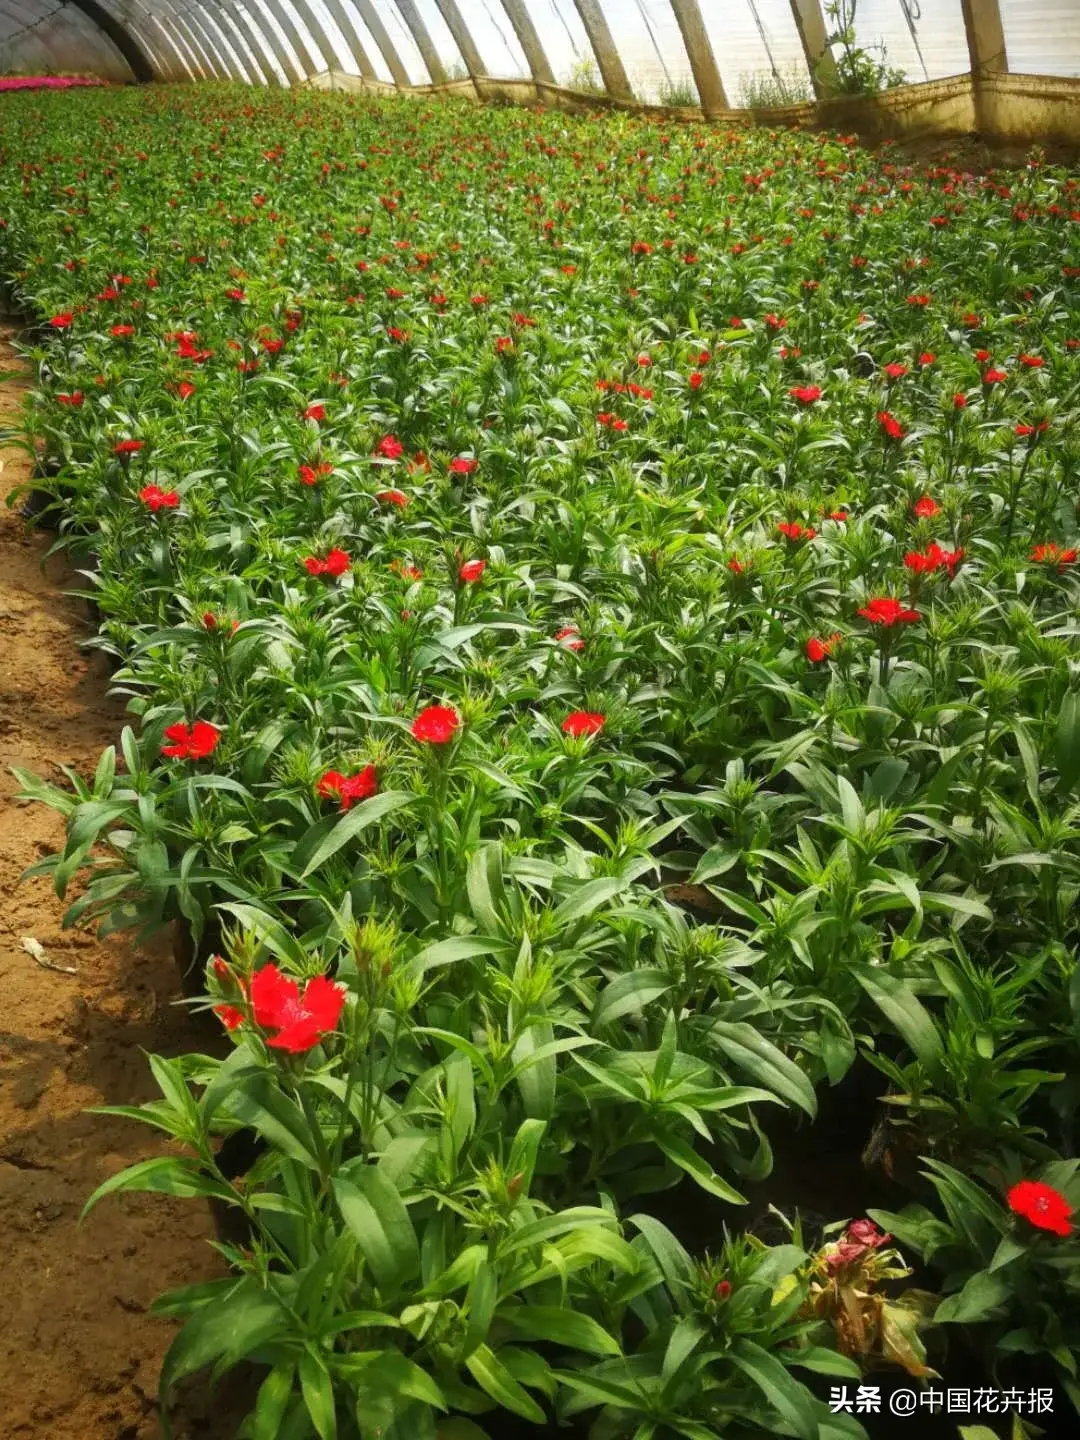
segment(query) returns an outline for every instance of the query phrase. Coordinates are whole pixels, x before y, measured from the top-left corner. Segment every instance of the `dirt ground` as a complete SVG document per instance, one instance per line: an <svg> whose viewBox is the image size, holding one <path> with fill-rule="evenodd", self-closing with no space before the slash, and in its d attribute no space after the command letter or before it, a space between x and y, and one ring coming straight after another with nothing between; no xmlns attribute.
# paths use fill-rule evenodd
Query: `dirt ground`
<svg viewBox="0 0 1080 1440"><path fill-rule="evenodd" d="M159 1364L174 1329L148 1312L152 1299L165 1288L211 1277L218 1269L212 1220L204 1202L149 1195L109 1197L79 1226L80 1208L97 1184L123 1166L164 1150L154 1132L133 1122L86 1114L93 1104L142 1102L155 1094L141 1049L170 1054L206 1047L205 1036L173 1002L179 993L178 973L168 945L135 951L122 939L100 943L89 935L61 930L62 907L46 878L18 884L23 868L62 843L62 820L43 807L15 802L12 764L58 779L58 761L90 774L103 747L118 740L123 706L106 698L108 671L101 658L78 648L87 633L84 603L61 592L76 581L58 556L41 565L51 537L28 533L21 516L0 502L0 1306L0 1440L148 1440L159 1433L155 1401ZM186 1395L176 1426L177 1435L202 1440L226 1434L203 1386ZM26 479L29 457L0 443L0 497ZM26 381L0 381L0 429L12 424ZM21 947L22 937L37 939L51 963L76 969L74 976L43 968ZM0 370L7 374L21 365L10 343L14 328L0 324Z"/></svg>

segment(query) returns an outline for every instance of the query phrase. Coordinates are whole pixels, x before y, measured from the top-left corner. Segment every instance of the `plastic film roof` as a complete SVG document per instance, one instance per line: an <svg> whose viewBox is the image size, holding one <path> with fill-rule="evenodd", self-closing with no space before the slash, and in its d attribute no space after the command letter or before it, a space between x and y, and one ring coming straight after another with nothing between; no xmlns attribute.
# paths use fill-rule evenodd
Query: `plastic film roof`
<svg viewBox="0 0 1080 1440"><path fill-rule="evenodd" d="M811 99L820 62L828 63L826 0L0 0L0 72L39 64L51 70L89 70L107 77L191 81L229 77L252 84L294 84L331 70L403 87L460 78L530 79L601 92L614 76L624 98L721 107ZM999 40L996 68L1038 75L1080 76L1080 0L858 0L854 17L857 41L910 81L934 80L972 69L964 10Z"/></svg>

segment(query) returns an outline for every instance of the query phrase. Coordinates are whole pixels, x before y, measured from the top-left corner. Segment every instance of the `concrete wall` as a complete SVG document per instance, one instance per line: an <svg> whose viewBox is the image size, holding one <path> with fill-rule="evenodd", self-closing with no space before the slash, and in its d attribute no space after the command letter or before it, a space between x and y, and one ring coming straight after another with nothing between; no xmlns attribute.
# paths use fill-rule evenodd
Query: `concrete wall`
<svg viewBox="0 0 1080 1440"><path fill-rule="evenodd" d="M130 82L135 78L126 61L109 38L75 6L66 4L45 19L7 41L0 41L0 73L89 73L114 82Z"/></svg>

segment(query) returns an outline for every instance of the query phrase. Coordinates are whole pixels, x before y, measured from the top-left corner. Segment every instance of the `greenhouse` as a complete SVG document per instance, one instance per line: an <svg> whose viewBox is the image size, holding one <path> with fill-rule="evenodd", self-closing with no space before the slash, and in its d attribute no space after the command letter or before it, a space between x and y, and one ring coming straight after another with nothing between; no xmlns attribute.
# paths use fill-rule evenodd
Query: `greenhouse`
<svg viewBox="0 0 1080 1440"><path fill-rule="evenodd" d="M1080 1430L1080 0L0 0L0 633L0 977L0 1199L8 1309L0 1346L0 1440L890 1440L1042 1440Z"/></svg>

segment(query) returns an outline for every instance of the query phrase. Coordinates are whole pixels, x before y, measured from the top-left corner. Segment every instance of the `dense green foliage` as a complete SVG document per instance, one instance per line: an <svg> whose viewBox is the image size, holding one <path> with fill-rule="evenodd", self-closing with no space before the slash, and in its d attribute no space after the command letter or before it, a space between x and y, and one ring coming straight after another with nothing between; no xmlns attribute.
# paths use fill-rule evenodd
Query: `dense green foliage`
<svg viewBox="0 0 1080 1440"><path fill-rule="evenodd" d="M1080 1248L1071 1224L1080 1082L1080 632L1077 621L1080 344L1077 181L1037 161L1009 176L915 169L839 137L655 125L650 121L212 88L18 99L3 114L2 263L19 304L41 321L31 425L66 546L83 567L134 726L72 790L23 775L24 790L68 815L67 849L43 862L77 922L145 931L177 918L228 957L207 967L207 990L236 1043L228 1060L154 1061L164 1100L133 1113L186 1142L191 1157L155 1159L107 1184L213 1196L243 1215L248 1243L225 1245L231 1276L162 1302L188 1319L162 1380L250 1356L270 1367L246 1435L478 1440L496 1406L526 1422L590 1412L594 1440L782 1434L831 1440L864 1433L802 1382L886 1360L920 1375L956 1323L999 1375L1055 1376L1075 1402ZM847 1083L860 1053L878 1068L900 1148L926 1159L914 1204L879 1217L943 1286L895 1298L904 1263L878 1236L803 1232L776 1248L738 1230L743 1190L771 1172L770 1128L782 1105L814 1117L823 1088ZM711 1254L690 1256L654 1203L673 1187L716 1213ZM250 1127L266 1147L241 1179L219 1164L218 1139Z"/></svg>

